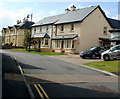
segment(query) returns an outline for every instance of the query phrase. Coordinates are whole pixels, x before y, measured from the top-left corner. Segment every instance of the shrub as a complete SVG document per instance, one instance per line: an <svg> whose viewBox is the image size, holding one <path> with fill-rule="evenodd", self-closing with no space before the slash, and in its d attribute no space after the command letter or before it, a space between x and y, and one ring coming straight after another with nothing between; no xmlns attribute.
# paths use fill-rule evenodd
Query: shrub
<svg viewBox="0 0 120 99"><path fill-rule="evenodd" d="M63 49L62 48L61 53L64 53L66 51Z"/></svg>
<svg viewBox="0 0 120 99"><path fill-rule="evenodd" d="M52 49L52 52L55 52L55 49Z"/></svg>

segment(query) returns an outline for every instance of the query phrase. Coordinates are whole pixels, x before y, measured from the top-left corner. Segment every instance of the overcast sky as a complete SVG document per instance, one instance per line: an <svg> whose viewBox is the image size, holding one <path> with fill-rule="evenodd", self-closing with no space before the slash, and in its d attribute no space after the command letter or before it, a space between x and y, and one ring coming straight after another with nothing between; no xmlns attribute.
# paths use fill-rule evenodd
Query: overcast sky
<svg viewBox="0 0 120 99"><path fill-rule="evenodd" d="M108 17L116 19L118 18L118 2L74 2L76 1L72 2L73 1L67 2L38 2L35 0L35 2L2 2L0 1L0 30L4 27L11 26L15 24L18 19L21 20L29 14L33 13L33 21L36 22L45 17L50 16L51 16L64 13L64 9L68 8L72 5L74 5L78 8L82 8L90 6L100 5L101 7L104 11L107 16Z"/></svg>

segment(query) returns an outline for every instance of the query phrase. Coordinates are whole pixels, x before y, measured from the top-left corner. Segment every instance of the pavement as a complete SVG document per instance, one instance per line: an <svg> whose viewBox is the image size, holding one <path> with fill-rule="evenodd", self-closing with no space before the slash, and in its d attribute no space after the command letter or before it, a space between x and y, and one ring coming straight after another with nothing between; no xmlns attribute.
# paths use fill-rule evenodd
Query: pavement
<svg viewBox="0 0 120 99"><path fill-rule="evenodd" d="M5 51L1 51L4 53L11 56L15 56L18 62L21 67L24 74L25 78L31 89L35 97L35 99L49 99L56 99L71 98L72 96L72 99L76 98L80 99L84 97L84 98L88 98L90 97L95 98L102 97L100 98L106 97L117 99L119 94L118 87L118 77L116 76L112 76L104 74L104 73L88 69L89 68L82 67L77 64L69 63L71 62L66 62L64 57L64 61L56 58L52 58L51 56L43 56L35 54L15 52Z"/></svg>

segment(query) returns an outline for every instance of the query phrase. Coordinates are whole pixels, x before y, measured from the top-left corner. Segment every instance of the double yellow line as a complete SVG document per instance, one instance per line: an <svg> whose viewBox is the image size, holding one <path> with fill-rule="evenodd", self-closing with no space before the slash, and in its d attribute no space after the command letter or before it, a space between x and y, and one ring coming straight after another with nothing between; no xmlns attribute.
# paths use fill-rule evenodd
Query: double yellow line
<svg viewBox="0 0 120 99"><path fill-rule="evenodd" d="M49 99L48 95L47 94L44 90L40 84L34 84L34 86L36 89L38 93L42 99ZM40 90L39 91L39 89L40 89Z"/></svg>

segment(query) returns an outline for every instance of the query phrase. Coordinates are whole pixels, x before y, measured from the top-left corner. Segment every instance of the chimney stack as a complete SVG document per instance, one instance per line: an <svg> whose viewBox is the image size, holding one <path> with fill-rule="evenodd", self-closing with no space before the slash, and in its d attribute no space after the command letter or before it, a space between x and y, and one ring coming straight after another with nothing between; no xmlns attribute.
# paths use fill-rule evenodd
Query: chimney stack
<svg viewBox="0 0 120 99"><path fill-rule="evenodd" d="M70 11L67 7L67 9L65 9L65 13L69 12Z"/></svg>
<svg viewBox="0 0 120 99"><path fill-rule="evenodd" d="M75 7L74 5L70 7L70 11L75 11L76 9L76 5Z"/></svg>

